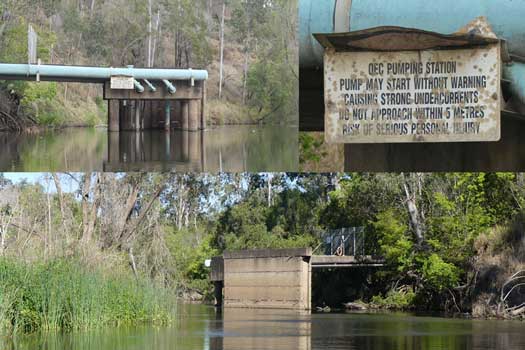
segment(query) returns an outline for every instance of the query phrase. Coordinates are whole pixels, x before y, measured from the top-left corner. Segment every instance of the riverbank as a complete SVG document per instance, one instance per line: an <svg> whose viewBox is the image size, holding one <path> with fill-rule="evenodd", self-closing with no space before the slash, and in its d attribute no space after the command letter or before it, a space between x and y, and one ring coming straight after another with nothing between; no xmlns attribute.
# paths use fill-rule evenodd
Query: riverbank
<svg viewBox="0 0 525 350"><path fill-rule="evenodd" d="M23 89L27 95L11 96L0 84L0 131L9 132L28 132L33 133L48 130L57 130L69 128L89 128L107 126L107 103L97 96L97 92L102 93L98 87L92 86L87 88L78 84L57 85L56 83L44 83L38 88L40 92L26 92L33 90L32 85L37 83L23 83L29 86ZM278 115L262 115L248 106L235 102L213 98L208 101L206 108L208 127L226 126L290 124L289 118L282 118Z"/></svg>
<svg viewBox="0 0 525 350"><path fill-rule="evenodd" d="M168 291L155 285L149 280L118 269L111 269L99 267L89 267L86 263L76 259L54 259L43 262L25 262L3 257L0 261L0 325L5 333L31 333L39 331L77 330L99 328L111 326L146 324L167 324L172 320L174 309L172 297Z"/></svg>
<svg viewBox="0 0 525 350"><path fill-rule="evenodd" d="M397 269L397 266L388 266L382 271L377 271L371 279L376 282L356 288L360 298L347 300L334 306L327 307L324 300L317 300L316 310L320 312L341 311L345 310L373 312L380 311L429 312L455 317L490 320L516 320L525 321L525 306L522 289L525 278L525 215L521 213L508 223L494 226L486 231L480 233L471 242L472 255L463 267L463 272L456 269L462 276L462 283L457 282L445 288L433 287L428 285L430 273L426 272L427 276L419 280L411 279L410 273L399 275L394 283L387 287L381 277ZM434 263L434 275L441 273L440 279L444 280L447 271L443 263ZM354 276L339 275L331 277L337 280L352 280L356 283L362 282ZM319 283L331 284L325 275ZM343 288L339 283L338 288Z"/></svg>

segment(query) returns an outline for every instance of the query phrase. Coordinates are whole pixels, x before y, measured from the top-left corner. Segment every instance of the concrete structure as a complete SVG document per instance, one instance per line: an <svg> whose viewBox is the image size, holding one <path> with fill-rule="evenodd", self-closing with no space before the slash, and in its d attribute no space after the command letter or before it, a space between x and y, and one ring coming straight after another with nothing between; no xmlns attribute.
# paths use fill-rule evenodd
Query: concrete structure
<svg viewBox="0 0 525 350"><path fill-rule="evenodd" d="M224 305L230 307L284 308L289 309L310 309L311 274L310 267L311 249L286 249L284 250L263 250L228 252L224 253Z"/></svg>
<svg viewBox="0 0 525 350"><path fill-rule="evenodd" d="M345 144L345 171L523 171L525 167L525 153L521 151L523 147L522 135L525 131L525 49L523 38L525 34L522 19L525 15L525 7L522 1L507 0L483 2L472 0L448 0L425 3L417 0L403 0L386 4L381 0L299 0L300 50L300 130L305 131L324 131L325 102L323 96L323 48L312 34L319 33L341 33L371 30L377 27L388 28L394 26L417 29L436 33L455 33L459 30L464 35L476 36L484 33L487 23L495 36L502 41L502 81L501 140L497 142L441 143L421 144L417 143L401 144L384 143L370 144ZM458 16L449 16L451 7ZM483 16L486 22L478 18Z"/></svg>
<svg viewBox="0 0 525 350"><path fill-rule="evenodd" d="M265 308L311 310L312 268L347 268L363 266L382 266L382 261L368 256L359 258L352 256L313 256L311 248L302 249L272 249L237 251L224 252L223 257L216 257L212 259L210 279L215 284L215 296L218 304L227 307L256 308Z"/></svg>
<svg viewBox="0 0 525 350"><path fill-rule="evenodd" d="M135 68L131 66L124 68L76 66L29 64L0 64L0 79L9 80L49 81L104 84L104 99L108 101L108 129L113 132L129 130L162 129L169 130L173 128L191 131L206 129L205 111L207 70L181 69Z"/></svg>
<svg viewBox="0 0 525 350"><path fill-rule="evenodd" d="M172 93L164 86L158 86L156 91L146 91L141 93L134 90L111 89L109 81L104 84L104 99L109 102L108 117L108 127L110 131L128 131L150 129L176 129L188 131L196 131L206 129L207 123L205 116L206 90L206 81L194 81L193 86L190 81L181 81L176 86L176 91Z"/></svg>

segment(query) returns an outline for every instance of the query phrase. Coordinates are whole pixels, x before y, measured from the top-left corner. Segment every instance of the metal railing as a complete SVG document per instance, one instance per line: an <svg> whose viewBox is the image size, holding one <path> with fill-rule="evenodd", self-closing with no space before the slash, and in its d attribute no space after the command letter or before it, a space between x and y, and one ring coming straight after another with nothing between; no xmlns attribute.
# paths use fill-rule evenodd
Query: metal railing
<svg viewBox="0 0 525 350"><path fill-rule="evenodd" d="M329 255L344 256L365 256L365 232L364 227L352 227L350 228L342 228L328 231L324 239L325 245L325 254Z"/></svg>

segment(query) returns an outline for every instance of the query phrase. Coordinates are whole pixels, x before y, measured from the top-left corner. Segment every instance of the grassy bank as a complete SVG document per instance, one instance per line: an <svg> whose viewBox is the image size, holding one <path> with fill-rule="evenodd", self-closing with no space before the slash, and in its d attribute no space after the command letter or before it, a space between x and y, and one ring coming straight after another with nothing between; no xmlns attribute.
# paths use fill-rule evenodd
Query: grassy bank
<svg viewBox="0 0 525 350"><path fill-rule="evenodd" d="M173 305L165 290L154 287L149 281L135 278L129 274L104 271L85 267L79 261L59 259L43 263L26 263L9 259L0 259L0 319L3 331L16 333L21 332L28 333L40 330L63 330L84 329L119 325L145 323L169 323Z"/></svg>

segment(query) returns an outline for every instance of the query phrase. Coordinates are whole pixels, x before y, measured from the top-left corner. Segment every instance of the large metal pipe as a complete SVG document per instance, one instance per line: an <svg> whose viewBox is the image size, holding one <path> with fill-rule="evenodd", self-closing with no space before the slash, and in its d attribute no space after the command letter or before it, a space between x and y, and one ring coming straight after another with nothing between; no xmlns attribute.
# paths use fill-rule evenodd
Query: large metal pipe
<svg viewBox="0 0 525 350"><path fill-rule="evenodd" d="M381 26L396 26L414 28L448 34L455 32L472 20L480 16L485 16L498 37L507 40L510 53L525 57L525 32L523 22L525 15L525 0L445 0L433 1L409 0L388 1L382 0L299 0L300 52L300 64L302 68L312 68L322 65L322 49L312 35L314 33L326 33L361 30Z"/></svg>
<svg viewBox="0 0 525 350"><path fill-rule="evenodd" d="M510 88L512 94L518 97L519 101L525 106L525 63L514 62L503 67L503 77L506 79L511 81Z"/></svg>
<svg viewBox="0 0 525 350"><path fill-rule="evenodd" d="M112 76L129 76L139 80L145 79L150 80L208 80L208 72L205 70L176 69L136 68L131 67L123 68L112 68L96 67L74 66L52 65L5 64L0 64L0 79L11 80L35 80L38 73L41 80L105 82L109 80Z"/></svg>

